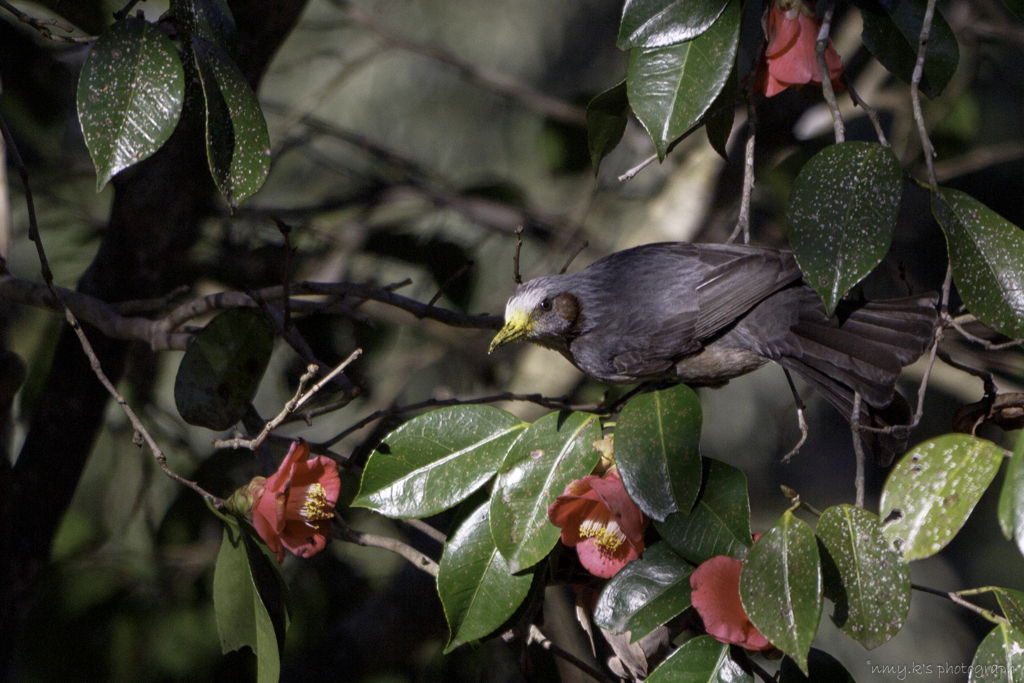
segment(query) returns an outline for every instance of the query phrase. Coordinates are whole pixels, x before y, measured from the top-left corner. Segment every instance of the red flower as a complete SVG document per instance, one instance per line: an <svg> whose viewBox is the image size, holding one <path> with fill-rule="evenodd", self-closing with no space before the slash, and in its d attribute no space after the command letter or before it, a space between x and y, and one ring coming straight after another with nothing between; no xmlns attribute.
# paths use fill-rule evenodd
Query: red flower
<svg viewBox="0 0 1024 683"><path fill-rule="evenodd" d="M773 647L765 637L759 633L750 621L741 603L739 592L739 584L742 561L728 556L716 556L699 565L690 576L692 604L703 620L707 632L720 642L740 645L749 650L767 650Z"/></svg>
<svg viewBox="0 0 1024 683"><path fill-rule="evenodd" d="M549 509L549 520L561 529L561 539L564 545L576 547L581 563L590 573L603 578L611 578L627 563L637 558L644 551L643 535L647 522L640 510L627 494L617 470L612 469L602 477L590 475L570 483Z"/></svg>
<svg viewBox="0 0 1024 683"><path fill-rule="evenodd" d="M248 486L253 502L251 511L254 527L270 549L276 554L279 562L283 561L285 549L304 558L312 557L324 549L329 539L331 517L340 492L340 480L335 462L322 455L310 460L309 443L301 439L294 443L276 473L265 479L257 476Z"/></svg>
<svg viewBox="0 0 1024 683"><path fill-rule="evenodd" d="M766 24L767 45L763 58L758 66L755 89L771 97L790 87L797 87L807 84L821 84L822 80L817 61L816 48L817 37L821 26L812 9L799 0L778 0L770 8ZM843 70L843 65L829 37L825 53L825 58L834 91L841 91L845 88L840 81Z"/></svg>

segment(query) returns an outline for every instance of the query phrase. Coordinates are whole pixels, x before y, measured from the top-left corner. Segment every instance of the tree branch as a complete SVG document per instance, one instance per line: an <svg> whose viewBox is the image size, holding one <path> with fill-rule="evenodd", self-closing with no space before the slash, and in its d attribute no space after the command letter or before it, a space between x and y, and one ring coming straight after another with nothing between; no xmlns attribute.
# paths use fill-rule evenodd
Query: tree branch
<svg viewBox="0 0 1024 683"><path fill-rule="evenodd" d="M82 45L94 43L98 37L94 36L87 36L81 37L56 35L49 28L54 27L71 34L74 30L73 27L61 24L57 19L42 20L31 16L17 9L5 0L0 0L0 7L15 16L18 20L34 29L46 39L56 42Z"/></svg>

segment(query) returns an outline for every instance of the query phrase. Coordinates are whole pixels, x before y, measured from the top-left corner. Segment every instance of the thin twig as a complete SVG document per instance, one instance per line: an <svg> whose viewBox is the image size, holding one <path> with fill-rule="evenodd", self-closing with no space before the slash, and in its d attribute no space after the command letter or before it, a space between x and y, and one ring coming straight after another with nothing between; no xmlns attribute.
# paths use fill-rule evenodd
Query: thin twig
<svg viewBox="0 0 1024 683"><path fill-rule="evenodd" d="M928 180L935 188L938 184L934 166L934 149L929 137L921 106L920 91L920 84L922 79L926 52L936 5L936 0L927 0L926 9L920 33L917 57L912 77L910 92L913 110L913 114L918 130L926 165Z"/></svg>
<svg viewBox="0 0 1024 683"><path fill-rule="evenodd" d="M828 105L832 118L836 143L841 143L845 141L845 126L837 103L834 89L831 82L831 78L825 55L829 40L829 36L834 9L834 3L830 2L824 12L821 27L817 36L816 49L816 57L822 83L823 95Z"/></svg>
<svg viewBox="0 0 1024 683"><path fill-rule="evenodd" d="M589 242L585 240L573 251L561 269L560 269L558 274L565 274L567 271L571 263L578 257L581 252L589 246Z"/></svg>
<svg viewBox="0 0 1024 683"><path fill-rule="evenodd" d="M316 364L310 364L307 368L307 372L300 377L296 392L292 399L285 405L281 412L266 424L255 439L244 439L237 436L232 439L214 441L215 447L220 448L249 449L254 451L259 450L271 432L287 420L289 416L302 406L349 365L361 355L362 349L356 349L352 354L309 390L305 392L305 385L315 377L319 369Z"/></svg>
<svg viewBox="0 0 1024 683"><path fill-rule="evenodd" d="M447 543L447 536L441 532L420 519L411 518L400 520L405 524L419 531L433 540L441 544Z"/></svg>
<svg viewBox="0 0 1024 683"><path fill-rule="evenodd" d="M531 624L529 629L528 644L538 644L555 656L571 664L595 680L605 683L616 683L616 681L587 663L556 645L549 639L545 635L535 624Z"/></svg>
<svg viewBox="0 0 1024 683"><path fill-rule="evenodd" d="M865 502L865 455L861 435L861 413L862 397L859 391L855 391L850 421L856 464L855 484L856 494L856 506L863 509Z"/></svg>
<svg viewBox="0 0 1024 683"><path fill-rule="evenodd" d="M726 243L733 243L742 233L745 244L749 244L750 236L750 219L751 201L755 178L754 173L755 140L756 136L757 118L755 105L751 101L748 105L748 135L745 148L744 165L744 178L739 215L736 226Z"/></svg>
<svg viewBox="0 0 1024 683"><path fill-rule="evenodd" d="M953 592L944 591L913 583L911 583L911 587L916 590L945 598L960 606L973 612L994 623L1002 625L1010 625L1004 616L995 614L990 611L963 599L960 594L976 594L982 590Z"/></svg>
<svg viewBox="0 0 1024 683"><path fill-rule="evenodd" d="M841 78L844 85L851 98L855 104L863 109L874 127L880 144L886 147L890 146L881 124L878 112L861 98L855 89L851 81L844 72Z"/></svg>
<svg viewBox="0 0 1024 683"><path fill-rule="evenodd" d="M707 121L728 109L735 106L735 101L730 100L710 109L706 112L689 128L671 142L666 149L665 156L672 152L678 145L696 131L704 127ZM619 182L625 182L630 180L634 177L642 170L659 159L657 152L618 177Z"/></svg>
<svg viewBox="0 0 1024 683"><path fill-rule="evenodd" d="M451 285L461 277L467 273L475 264L473 260L469 261L460 268L441 285L438 291L429 301L426 308L428 312L433 309L435 304L444 294Z"/></svg>
<svg viewBox="0 0 1024 683"><path fill-rule="evenodd" d="M500 94L517 100L545 116L565 123L582 126L586 126L586 115L583 109L570 103L540 92L507 76L482 69L440 48L408 39L385 27L371 14L344 0L335 0L335 4L351 22L376 34L385 44L432 59L455 68L466 79Z"/></svg>
<svg viewBox="0 0 1024 683"><path fill-rule="evenodd" d="M794 448L781 458L783 463L789 463L791 458L798 453L808 438L809 430L804 414L805 406L798 392L788 369L782 368L793 396L797 411L798 422L801 432L801 438Z"/></svg>
<svg viewBox="0 0 1024 683"><path fill-rule="evenodd" d="M366 547L376 547L393 552L405 558L415 567L437 578L439 566L434 560L417 550L397 539L359 531L351 528L345 520L336 512L333 519L332 531L335 538Z"/></svg>
<svg viewBox="0 0 1024 683"><path fill-rule="evenodd" d="M206 491L195 482L182 477L171 470L167 464L166 457L144 425L106 375L92 346L74 314L62 299L58 290L53 284L52 272L49 266L38 229L38 224L27 170L4 121L0 118L0 128L12 160L17 167L24 184L30 226L29 237L35 244L44 280L53 298L61 304L65 318L74 331L95 375L121 407L131 422L136 434L135 442L141 445L141 439L145 440L160 468L171 479L197 492L218 509L223 507L224 501Z"/></svg>
<svg viewBox="0 0 1024 683"><path fill-rule="evenodd" d="M72 27L63 25L55 19L44 20L33 17L17 9L5 0L0 0L0 9L6 10L15 16L18 20L34 29L45 38L57 42L84 45L97 41L97 36L89 36L79 37L56 35L50 30L51 26L70 33L74 31Z"/></svg>
<svg viewBox="0 0 1024 683"><path fill-rule="evenodd" d="M221 509L224 504L223 500L206 491L195 482L177 474L168 467L166 457L144 425L123 397L117 390L105 374L95 353L83 330L71 311L65 307L65 318L77 335L94 373L109 393L121 407L131 422L137 436L141 435L149 447L154 457L164 474L173 480L193 490L206 499L217 509Z"/></svg>
<svg viewBox="0 0 1024 683"><path fill-rule="evenodd" d="M654 154L644 160L618 177L619 182L624 182L630 180L638 174L642 170L654 162L658 160L658 155Z"/></svg>
<svg viewBox="0 0 1024 683"><path fill-rule="evenodd" d="M291 253L290 236L292 227L279 218L275 217L275 222L285 242L285 266L282 285L284 290L284 329L286 333L291 326L291 301L289 291L289 286L291 270Z"/></svg>
<svg viewBox="0 0 1024 683"><path fill-rule="evenodd" d="M977 321L976 317L970 314L966 314L955 317L951 317L946 321L948 325L954 328L966 340L980 345L987 350L993 351L1002 350L1019 346L1024 343L1024 339L1016 339L1000 343L995 343L975 335L967 331L963 326L963 324Z"/></svg>
<svg viewBox="0 0 1024 683"><path fill-rule="evenodd" d="M523 242L522 239L523 226L519 225L514 231L516 239L516 246L513 260L514 272L514 281L517 285L522 284L523 281L520 272L520 255Z"/></svg>

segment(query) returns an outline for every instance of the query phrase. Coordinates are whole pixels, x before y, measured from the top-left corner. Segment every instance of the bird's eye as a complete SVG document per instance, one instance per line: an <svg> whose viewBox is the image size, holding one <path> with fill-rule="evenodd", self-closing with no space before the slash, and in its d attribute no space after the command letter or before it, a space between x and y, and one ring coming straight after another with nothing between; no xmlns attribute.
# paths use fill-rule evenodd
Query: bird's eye
<svg viewBox="0 0 1024 683"><path fill-rule="evenodd" d="M539 307L542 311L547 311L551 310L552 306L550 299L545 299L540 302Z"/></svg>

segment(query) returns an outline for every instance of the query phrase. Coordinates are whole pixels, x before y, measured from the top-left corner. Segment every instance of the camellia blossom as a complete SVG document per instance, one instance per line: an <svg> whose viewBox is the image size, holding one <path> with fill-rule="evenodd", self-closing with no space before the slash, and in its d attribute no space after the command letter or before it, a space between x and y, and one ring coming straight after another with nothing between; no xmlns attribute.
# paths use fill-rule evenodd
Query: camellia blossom
<svg viewBox="0 0 1024 683"><path fill-rule="evenodd" d="M550 507L548 513L550 521L561 529L561 539L564 545L576 548L580 561L590 573L603 578L610 578L629 562L638 558L644 549L643 536L647 521L637 506L628 496L617 470L611 469L603 477L590 475L570 483Z"/></svg>
<svg viewBox="0 0 1024 683"><path fill-rule="evenodd" d="M255 477L245 489L246 497L251 499L251 511L254 528L281 563L284 559L285 549L304 558L312 557L324 549L329 539L331 518L340 492L340 480L335 462L323 455L309 460L310 451L308 443L301 439L293 444L276 473L267 478Z"/></svg>
<svg viewBox="0 0 1024 683"><path fill-rule="evenodd" d="M815 15L814 9L800 0L777 0L770 8L766 24L767 44L763 59L759 65L755 89L771 97L790 87L797 87L807 84L822 84L821 73L817 62L816 43L821 24ZM837 92L845 89L839 79L843 72L843 66L830 37L824 54L833 88Z"/></svg>
<svg viewBox="0 0 1024 683"><path fill-rule="evenodd" d="M720 642L739 645L747 650L767 650L774 646L753 626L742 605L739 592L739 585L742 562L729 556L715 556L699 565L690 576L692 604L702 619L707 632Z"/></svg>

